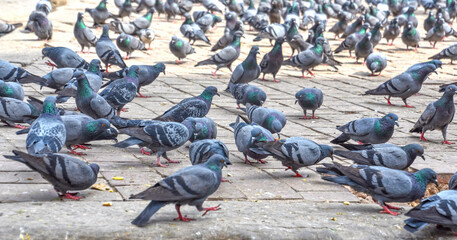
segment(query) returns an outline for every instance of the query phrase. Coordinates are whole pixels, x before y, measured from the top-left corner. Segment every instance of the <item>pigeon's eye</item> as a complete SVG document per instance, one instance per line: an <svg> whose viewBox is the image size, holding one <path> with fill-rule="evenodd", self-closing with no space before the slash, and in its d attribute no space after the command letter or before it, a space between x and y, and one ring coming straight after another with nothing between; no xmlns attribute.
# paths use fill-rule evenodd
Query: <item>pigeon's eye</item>
<svg viewBox="0 0 457 240"><path fill-rule="evenodd" d="M224 163L226 161L222 160L221 159L221 163Z"/></svg>
<svg viewBox="0 0 457 240"><path fill-rule="evenodd" d="M393 119L392 115L390 118L391 119Z"/></svg>
<svg viewBox="0 0 457 240"><path fill-rule="evenodd" d="M102 124L102 127L106 127L106 124Z"/></svg>

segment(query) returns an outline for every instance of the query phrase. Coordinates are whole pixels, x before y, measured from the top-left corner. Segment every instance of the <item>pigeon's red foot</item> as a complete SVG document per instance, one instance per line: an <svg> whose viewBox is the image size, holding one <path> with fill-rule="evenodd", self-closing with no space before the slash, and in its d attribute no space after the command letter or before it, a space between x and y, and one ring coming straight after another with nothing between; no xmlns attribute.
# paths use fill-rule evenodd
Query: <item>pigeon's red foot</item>
<svg viewBox="0 0 457 240"><path fill-rule="evenodd" d="M138 93L139 97L144 98L150 98L150 96L145 96L140 93L139 91Z"/></svg>
<svg viewBox="0 0 457 240"><path fill-rule="evenodd" d="M181 64L182 63L180 59L176 60L177 65L178 64Z"/></svg>
<svg viewBox="0 0 457 240"><path fill-rule="evenodd" d="M224 178L223 179L222 177L221 182L228 182L230 181Z"/></svg>
<svg viewBox="0 0 457 240"><path fill-rule="evenodd" d="M16 128L21 129L27 129L28 127L17 124L16 124L12 127Z"/></svg>
<svg viewBox="0 0 457 240"><path fill-rule="evenodd" d="M235 109L240 109L241 108L239 104L237 104L237 108Z"/></svg>
<svg viewBox="0 0 457 240"><path fill-rule="evenodd" d="M313 114L311 118L314 119L319 119L319 117L318 117Z"/></svg>
<svg viewBox="0 0 457 240"><path fill-rule="evenodd" d="M170 163L180 163L181 161L172 160L170 159L165 159Z"/></svg>
<svg viewBox="0 0 457 240"><path fill-rule="evenodd" d="M162 163L158 161L158 163L157 161L155 165L158 165L156 166L161 167L166 168L167 166L168 165L162 164Z"/></svg>
<svg viewBox="0 0 457 240"><path fill-rule="evenodd" d="M360 145L364 145L364 143L360 141L358 141L356 142Z"/></svg>
<svg viewBox="0 0 457 240"><path fill-rule="evenodd" d="M300 173L296 172L295 173L297 174L292 177L303 177Z"/></svg>
<svg viewBox="0 0 457 240"><path fill-rule="evenodd" d="M176 221L180 221L187 222L194 220L196 219L190 218L185 217L187 216L182 217L184 216L179 216L176 218L172 220Z"/></svg>
<svg viewBox="0 0 457 240"><path fill-rule="evenodd" d="M67 153L80 156L87 155L84 153L77 152L72 149Z"/></svg>
<svg viewBox="0 0 457 240"><path fill-rule="evenodd" d="M216 78L217 74L217 71L213 71L215 72L212 72L213 76L215 76Z"/></svg>
<svg viewBox="0 0 457 240"><path fill-rule="evenodd" d="M454 144L454 142L450 142L447 140L442 142L444 144Z"/></svg>
<svg viewBox="0 0 457 240"><path fill-rule="evenodd" d="M400 215L400 213L394 212L388 209L389 208L383 208L386 209L379 212L382 213L386 213L390 214L394 216Z"/></svg>
<svg viewBox="0 0 457 240"><path fill-rule="evenodd" d="M306 116L303 116L302 119L306 119L305 120L307 119L311 119Z"/></svg>
<svg viewBox="0 0 457 240"><path fill-rule="evenodd" d="M220 204L214 207L204 208L203 211L205 211L202 216L204 216L210 211L216 211L220 210Z"/></svg>
<svg viewBox="0 0 457 240"><path fill-rule="evenodd" d="M263 76L262 81L266 81L264 77Z"/></svg>
<svg viewBox="0 0 457 240"><path fill-rule="evenodd" d="M424 133L421 133L420 140L423 141L429 141L424 137Z"/></svg>
<svg viewBox="0 0 457 240"><path fill-rule="evenodd" d="M124 112L128 112L128 108L123 108L119 111Z"/></svg>
<svg viewBox="0 0 457 240"><path fill-rule="evenodd" d="M87 150L85 149L90 149L92 148L81 144L77 144L76 146L75 144L73 150L80 149Z"/></svg>
<svg viewBox="0 0 457 240"><path fill-rule="evenodd" d="M277 83L281 82L277 80L276 79L275 77L273 82Z"/></svg>
<svg viewBox="0 0 457 240"><path fill-rule="evenodd" d="M63 199L67 199L76 200L78 201L84 197L76 196L74 196L78 193L66 193L63 195L61 195L62 200Z"/></svg>
<svg viewBox="0 0 457 240"><path fill-rule="evenodd" d="M264 164L269 163L267 161L259 159L257 159L258 162L262 164Z"/></svg>
<svg viewBox="0 0 457 240"><path fill-rule="evenodd" d="M387 101L388 105L393 106L393 105L390 101L390 97L388 98L385 97L385 98Z"/></svg>
<svg viewBox="0 0 457 240"><path fill-rule="evenodd" d="M404 107L409 108L415 108L415 107L407 104L405 105L404 106Z"/></svg>
<svg viewBox="0 0 457 240"><path fill-rule="evenodd" d="M384 205L388 208L390 209L399 210L403 209L403 208L390 205L385 203Z"/></svg>
<svg viewBox="0 0 457 240"><path fill-rule="evenodd" d="M143 149L145 148L141 148L141 154L146 155L151 155L151 152L149 152L145 150Z"/></svg>

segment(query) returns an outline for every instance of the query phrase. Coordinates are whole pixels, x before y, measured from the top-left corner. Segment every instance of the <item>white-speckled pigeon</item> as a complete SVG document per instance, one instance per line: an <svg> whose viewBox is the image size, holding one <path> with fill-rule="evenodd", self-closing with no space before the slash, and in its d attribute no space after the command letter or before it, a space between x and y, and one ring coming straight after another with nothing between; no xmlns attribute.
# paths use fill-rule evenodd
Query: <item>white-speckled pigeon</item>
<svg viewBox="0 0 457 240"><path fill-rule="evenodd" d="M98 56L105 65L106 67L106 71L108 71L109 65L113 64L118 66L122 68L125 68L126 66L118 50L114 44L109 37L109 30L107 25L103 25L103 32L96 44L96 52Z"/></svg>
<svg viewBox="0 0 457 240"><path fill-rule="evenodd" d="M240 109L240 104L246 105L248 103L252 105L261 106L263 105L267 98L266 94L263 90L256 86L248 84L233 84L231 85L230 86L230 91L232 95L236 100L237 101L238 109Z"/></svg>
<svg viewBox="0 0 457 240"><path fill-rule="evenodd" d="M300 106L303 110L304 111L304 115L303 119L317 119L319 118L315 116L315 110L319 108L322 105L324 98L323 94L321 90L316 88L303 88L303 89L299 91L295 94L295 98L296 98L295 104L298 102ZM312 115L311 117L307 117L307 110L312 110Z"/></svg>
<svg viewBox="0 0 457 240"><path fill-rule="evenodd" d="M97 37L96 36L85 24L83 20L83 18L84 14L82 12L78 12L76 24L75 24L73 33L76 39L81 46L81 54L86 46L87 48L87 53L91 52L90 51L90 47L95 47L97 41Z"/></svg>

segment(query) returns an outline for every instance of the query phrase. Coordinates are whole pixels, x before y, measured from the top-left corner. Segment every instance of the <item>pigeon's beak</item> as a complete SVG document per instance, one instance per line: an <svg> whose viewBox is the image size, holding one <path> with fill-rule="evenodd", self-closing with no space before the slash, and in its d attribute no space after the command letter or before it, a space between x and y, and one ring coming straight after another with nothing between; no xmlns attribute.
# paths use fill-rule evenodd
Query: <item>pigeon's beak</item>
<svg viewBox="0 0 457 240"><path fill-rule="evenodd" d="M395 121L395 125L399 127L399 125L398 121Z"/></svg>
<svg viewBox="0 0 457 240"><path fill-rule="evenodd" d="M215 94L218 96L220 96L220 94L216 92Z"/></svg>
<svg viewBox="0 0 457 240"><path fill-rule="evenodd" d="M426 161L425 156L421 155L420 157L425 161L425 159Z"/></svg>
<svg viewBox="0 0 457 240"><path fill-rule="evenodd" d="M334 160L333 152L330 156L331 159Z"/></svg>
<svg viewBox="0 0 457 240"><path fill-rule="evenodd" d="M295 104L297 104L298 100L297 98L295 101Z"/></svg>
<svg viewBox="0 0 457 240"><path fill-rule="evenodd" d="M435 69L435 71L432 71L438 75L438 73Z"/></svg>
<svg viewBox="0 0 457 240"><path fill-rule="evenodd" d="M263 105L264 101L260 101L260 105ZM457 95L457 92L456 93Z"/></svg>
<svg viewBox="0 0 457 240"><path fill-rule="evenodd" d="M114 139L113 139L115 143L118 143L118 139L116 138Z"/></svg>
<svg viewBox="0 0 457 240"><path fill-rule="evenodd" d="M433 181L435 184L437 188L439 185L436 179L434 179Z"/></svg>
<svg viewBox="0 0 457 240"><path fill-rule="evenodd" d="M43 55L42 58L42 60L47 56Z"/></svg>

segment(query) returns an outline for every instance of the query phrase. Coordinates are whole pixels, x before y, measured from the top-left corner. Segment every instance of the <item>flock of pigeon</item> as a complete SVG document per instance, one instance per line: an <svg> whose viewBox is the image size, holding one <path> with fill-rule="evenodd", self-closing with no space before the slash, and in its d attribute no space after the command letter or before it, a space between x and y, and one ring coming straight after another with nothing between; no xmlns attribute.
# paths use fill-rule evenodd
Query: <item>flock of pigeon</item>
<svg viewBox="0 0 457 240"><path fill-rule="evenodd" d="M252 47L246 59L234 68L226 89L235 98L239 108L243 105L246 116L238 116L232 125L237 150L244 154L246 164L251 164L247 156L263 164L266 157L272 156L294 172L296 177L302 177L298 170L303 167L317 164L324 159L336 155L354 161L355 165L345 166L338 163L324 164L316 169L324 180L348 186L370 195L389 214L398 215L397 208L387 202L412 202L424 196L428 183L437 183L437 173L428 168L412 173L405 171L418 156L424 158L424 149L418 144L399 146L388 143L398 125L398 115L390 113L381 118L362 118L337 127L341 134L330 142L348 150L336 150L303 137L280 138L280 132L288 121L281 111L261 106L268 98L261 88L248 83L259 78L260 74L272 74L274 81L283 64L293 66L314 75L311 70L322 63L337 69L342 63L336 60L328 41L323 35L329 18L339 19L328 31L345 38L334 52L355 51L356 61L361 57L372 74L380 73L387 65L386 55L373 50L383 36L392 43L399 35L407 47L419 48L420 35L415 13L421 5L430 15L424 22L425 37L433 46L447 36L457 36L451 25L457 14L456 1L411 0L398 2L394 0L381 1L369 0L365 4L358 0L313 1L261 0L256 8L253 1L181 0L139 0L134 4L129 0L115 0L119 14L108 13L106 0L102 0L95 8L85 10L93 19L94 27L103 27L103 34L98 38L84 22L82 12L78 12L73 34L83 50L95 47L98 58L87 62L71 49L63 47L46 47L42 49L43 58L49 58L47 64L56 69L41 77L33 74L4 60L0 60L0 119L8 125L23 129L16 134L26 134L26 152L14 150L13 155L4 157L23 163L43 176L62 197L77 200L82 198L68 191L87 189L96 182L99 166L59 152L64 145L72 154L81 155L74 150L89 148L87 142L99 140L116 140L114 147L124 148L138 144L143 154L156 153L158 167L166 167L161 158L173 163L166 154L190 141L189 154L192 166L181 169L142 192L131 196L131 199L150 200L149 206L131 223L143 227L155 212L166 204L174 203L181 221L193 220L181 214L180 205L191 205L204 212L220 210L219 206L207 208L202 206L207 197L216 191L222 180L222 168L230 164L227 146L217 139L216 123L205 115L210 111L214 95L220 95L216 87L209 86L198 96L184 99L158 117L148 120L133 120L119 117L124 107L138 95L143 98L140 88L150 84L166 69L164 64L127 66L119 51L126 52L125 60L136 50L146 50L145 44L151 45L155 35L150 27L153 15L165 13L169 21L180 15L185 18L179 30L187 40L172 35L169 48L178 61L195 52L191 44L199 40L211 45L205 34L223 19L216 15L225 9L226 28L223 35L210 49L219 52L194 66L215 65L217 70L226 67L232 71L232 63L239 58L245 23L258 32L254 41L269 39L274 47L257 64L258 46ZM408 108L407 99L418 92L429 75L442 67L441 58L457 59L457 44L431 57L433 60L412 65L405 71L372 90L366 91L365 95L385 95L389 106L391 97L401 98ZM407 213L405 229L413 233L431 222L457 230L457 173L449 183L449 189L427 198ZM454 116L455 110L453 98L457 91L457 86L451 84L441 86L442 97L428 105L411 130L421 134L420 139L425 141L425 131L442 130L444 144L451 144L446 137L446 131ZM52 5L46 0L40 0L24 28L43 40L52 39L52 23L46 16L52 12ZM323 92L315 88L304 88L296 93L296 100L304 111L304 119L316 119L315 112L323 103ZM26 102L22 85L32 83L56 90L56 96L47 96L44 101L29 96ZM71 97L75 98L76 107L75 111L58 108L55 104L67 101ZM23 25L0 23L1 36L7 34ZM293 52L285 61L282 50L284 41L288 43ZM190 12L195 3L201 3L208 10ZM122 21L133 13L146 13L130 22ZM109 36L110 31L119 34L114 45ZM118 133L129 135L125 141L117 142ZM308 30L309 37L305 40L298 29ZM109 72L110 65L121 67L119 71ZM348 144L349 139L360 144ZM28 128L18 123L29 123Z"/></svg>

